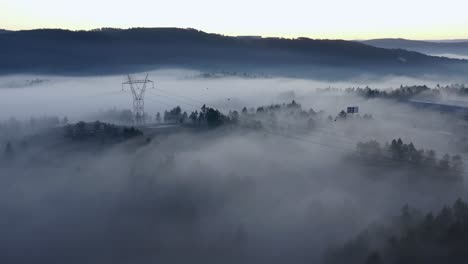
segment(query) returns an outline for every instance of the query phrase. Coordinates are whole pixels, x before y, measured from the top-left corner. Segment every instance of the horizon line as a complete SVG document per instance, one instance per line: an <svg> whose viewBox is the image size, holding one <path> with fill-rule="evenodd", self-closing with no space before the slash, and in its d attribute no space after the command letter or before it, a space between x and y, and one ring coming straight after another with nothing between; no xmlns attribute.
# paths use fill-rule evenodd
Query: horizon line
<svg viewBox="0 0 468 264"><path fill-rule="evenodd" d="M59 30L75 32L90 32L102 30L120 30L143 29L171 29L194 30L204 32L202 33L212 34L230 37L248 37L271 38L294 39L306 38L310 39L323 40L335 40L356 41L379 40L401 40L424 41L432 42L445 41L447 42L468 41L468 38L423 38L415 38L393 37L364 38L330 38L316 37L305 34L306 35L289 36L285 35L253 34L234 34L214 32L210 32L190 27L143 27L137 27L99 27L87 29L76 29L56 27L46 27L14 29L0 28L0 31L15 32L27 31L44 30Z"/></svg>

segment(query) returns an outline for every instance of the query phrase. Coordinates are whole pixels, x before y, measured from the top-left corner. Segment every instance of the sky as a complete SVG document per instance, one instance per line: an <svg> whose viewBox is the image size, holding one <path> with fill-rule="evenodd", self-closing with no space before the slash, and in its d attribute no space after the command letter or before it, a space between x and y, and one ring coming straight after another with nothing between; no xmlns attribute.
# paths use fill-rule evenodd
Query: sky
<svg viewBox="0 0 468 264"><path fill-rule="evenodd" d="M194 28L208 32L229 35L255 35L292 38L300 37L340 39L400 38L419 39L468 39L468 1L464 0L333 0L320 1L316 0L290 0L286 1L264 0L238 0L234 1L204 0L191 1L173 0L160 1L156 0L109 1L89 0L72 1L62 0L0 0L0 28L14 30L45 28L62 28L74 30L86 30L104 27L128 28L133 27L171 27Z"/></svg>

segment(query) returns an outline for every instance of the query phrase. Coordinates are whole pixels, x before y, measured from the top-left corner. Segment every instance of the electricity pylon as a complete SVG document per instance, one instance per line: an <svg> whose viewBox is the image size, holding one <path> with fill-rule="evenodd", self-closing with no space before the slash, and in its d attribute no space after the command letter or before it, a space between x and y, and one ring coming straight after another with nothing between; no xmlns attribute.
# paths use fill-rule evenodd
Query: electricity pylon
<svg viewBox="0 0 468 264"><path fill-rule="evenodd" d="M129 87L132 93L133 97L133 119L134 125L139 126L145 124L144 105L144 96L146 88L148 83L151 83L153 89L154 87L154 82L148 79L148 75L147 73L145 79L141 80L142 79L138 80L132 79L131 75L127 75L127 81L122 83L122 90L125 90L125 86Z"/></svg>

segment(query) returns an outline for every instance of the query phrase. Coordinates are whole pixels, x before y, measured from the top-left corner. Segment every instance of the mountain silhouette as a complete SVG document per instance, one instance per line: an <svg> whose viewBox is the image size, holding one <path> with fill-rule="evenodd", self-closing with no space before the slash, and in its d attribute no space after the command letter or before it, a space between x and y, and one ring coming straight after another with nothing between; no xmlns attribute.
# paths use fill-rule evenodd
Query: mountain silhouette
<svg viewBox="0 0 468 264"><path fill-rule="evenodd" d="M434 57L410 51L379 48L357 42L340 40L317 40L305 38L292 39L247 37L233 37L207 33L193 29L165 28L148 28L114 29L108 28L89 31L73 31L58 29L45 29L18 31L3 31L0 35L0 74L23 73L70 74L108 74L132 72L167 67L178 67L205 70L224 70L259 71L282 75L304 76L330 79L351 77L357 74L388 74L405 75L438 74L463 75L468 67L468 61Z"/></svg>
<svg viewBox="0 0 468 264"><path fill-rule="evenodd" d="M378 47L390 49L402 49L414 51L426 54L437 55L451 54L463 56L468 56L468 40L441 41L420 41L404 39L375 39L371 40L361 41L361 43Z"/></svg>

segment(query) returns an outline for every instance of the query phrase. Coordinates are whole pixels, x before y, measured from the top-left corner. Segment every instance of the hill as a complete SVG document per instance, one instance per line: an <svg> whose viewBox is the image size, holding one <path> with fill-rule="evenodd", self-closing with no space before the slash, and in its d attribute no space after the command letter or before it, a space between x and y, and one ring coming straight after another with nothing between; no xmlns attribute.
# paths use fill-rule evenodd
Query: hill
<svg viewBox="0 0 468 264"><path fill-rule="evenodd" d="M361 43L377 47L391 49L403 49L422 53L432 55L445 55L450 56L451 54L454 58L457 54L461 58L468 58L468 40L448 41L419 41L403 39L372 39L374 40L361 41Z"/></svg>
<svg viewBox="0 0 468 264"><path fill-rule="evenodd" d="M0 35L0 74L17 73L80 74L122 73L135 71L148 70L161 67L181 67L197 69L259 71L283 75L298 75L331 79L352 77L358 74L388 74L407 75L432 74L449 74L460 75L466 72L468 61L454 60L427 56L419 53L402 50L389 50L351 41L337 40L318 40L303 38L295 39L231 37L215 34L210 34L192 29L164 28L135 28L126 30L120 29L107 29L88 31L73 31L54 29L19 31L7 31Z"/></svg>

